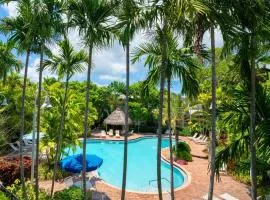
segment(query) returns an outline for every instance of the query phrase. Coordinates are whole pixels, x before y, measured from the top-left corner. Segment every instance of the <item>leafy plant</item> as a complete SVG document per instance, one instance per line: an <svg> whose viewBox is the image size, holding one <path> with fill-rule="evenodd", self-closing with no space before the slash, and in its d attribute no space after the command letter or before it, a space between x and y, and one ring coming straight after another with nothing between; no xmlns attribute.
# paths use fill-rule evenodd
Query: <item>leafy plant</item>
<svg viewBox="0 0 270 200"><path fill-rule="evenodd" d="M177 147L178 150L181 151L185 151L190 152L191 150L190 146L185 142L178 142ZM174 148L175 150L175 147Z"/></svg>
<svg viewBox="0 0 270 200"><path fill-rule="evenodd" d="M177 159L189 161L192 161L192 157L190 153L186 151L177 151L176 154Z"/></svg>
<svg viewBox="0 0 270 200"><path fill-rule="evenodd" d="M83 198L83 194L81 189L77 187L71 187L67 189L65 189L62 191L57 192L54 194L54 198L52 199L57 200L82 200ZM91 193L88 193L88 195L86 199L91 199Z"/></svg>
<svg viewBox="0 0 270 200"><path fill-rule="evenodd" d="M0 192L0 199L3 200L9 200L6 196L1 190Z"/></svg>
<svg viewBox="0 0 270 200"><path fill-rule="evenodd" d="M0 180L2 181L3 185L8 185L13 184L15 180L20 178L19 158L20 157L14 157L12 158L5 158L1 160L0 161ZM26 178L30 177L31 160L30 158L25 156L23 161L24 165L25 175Z"/></svg>
<svg viewBox="0 0 270 200"><path fill-rule="evenodd" d="M177 152L174 145L173 149L174 153L177 159L189 161L192 161L192 157L190 153L191 149L190 147L187 143L183 142L178 142L177 147Z"/></svg>
<svg viewBox="0 0 270 200"><path fill-rule="evenodd" d="M25 200L24 196L23 198L23 193L22 186L19 180L17 179L12 185L7 187L8 190L15 195L18 199L23 200ZM26 186L28 198L30 200L35 200L35 190L33 186L28 182L27 181ZM38 196L40 200L48 200L50 199L46 192L45 191L40 189L39 192L39 196Z"/></svg>

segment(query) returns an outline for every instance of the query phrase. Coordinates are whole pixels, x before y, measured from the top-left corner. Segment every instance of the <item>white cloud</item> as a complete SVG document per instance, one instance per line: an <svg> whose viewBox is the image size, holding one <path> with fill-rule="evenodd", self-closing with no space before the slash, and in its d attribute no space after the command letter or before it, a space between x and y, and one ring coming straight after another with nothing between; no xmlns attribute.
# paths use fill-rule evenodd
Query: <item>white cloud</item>
<svg viewBox="0 0 270 200"><path fill-rule="evenodd" d="M12 1L7 4L5 4L2 6L3 8L7 13L9 17L16 17L18 14L17 7L18 3L16 1Z"/></svg>
<svg viewBox="0 0 270 200"><path fill-rule="evenodd" d="M39 66L40 62L39 58L36 58L30 65L28 69L28 77L31 81L38 82L39 78L39 72L37 70ZM43 78L46 77L58 77L54 74L52 74L48 71L50 70L45 69L43 72ZM22 69L20 73L23 75L24 73L24 69Z"/></svg>
<svg viewBox="0 0 270 200"><path fill-rule="evenodd" d="M123 77L115 75L111 75L107 74L105 75L101 75L100 74L99 79L109 81L119 81L123 82L125 79Z"/></svg>
<svg viewBox="0 0 270 200"><path fill-rule="evenodd" d="M126 72L125 56L125 52L122 46L121 47L116 40L115 43L111 48L97 49L99 50L93 49L93 65L92 76L95 82L97 82L100 84L104 84L104 81L108 83L116 80L120 81L124 81ZM70 41L75 50L79 50L84 49L87 53L87 47L84 46L78 31L77 29L70 29L68 35ZM138 45L144 41L143 38L144 38L142 34L137 34L134 40L131 44L131 48ZM74 75L73 80L86 80L86 69L85 72L78 74ZM49 47L54 54L59 54L59 47L55 44L50 44ZM131 65L130 69L130 73L133 74L139 71L138 66L140 65Z"/></svg>

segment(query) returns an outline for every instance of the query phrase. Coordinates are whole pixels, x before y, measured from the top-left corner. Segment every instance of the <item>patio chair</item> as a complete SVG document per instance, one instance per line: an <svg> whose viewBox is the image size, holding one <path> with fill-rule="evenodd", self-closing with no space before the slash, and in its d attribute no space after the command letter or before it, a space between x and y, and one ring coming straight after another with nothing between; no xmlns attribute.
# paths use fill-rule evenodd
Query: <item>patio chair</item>
<svg viewBox="0 0 270 200"><path fill-rule="evenodd" d="M63 181L66 187L68 187L68 188L73 186L74 182L73 184L73 177L71 176L68 177L63 180Z"/></svg>
<svg viewBox="0 0 270 200"><path fill-rule="evenodd" d="M32 141L27 139L23 139L25 146L31 146L32 145Z"/></svg>
<svg viewBox="0 0 270 200"><path fill-rule="evenodd" d="M206 194L201 198L204 200L208 200L208 194ZM216 200L222 200L220 198L213 196L213 198L211 199Z"/></svg>
<svg viewBox="0 0 270 200"><path fill-rule="evenodd" d="M11 148L15 151L19 151L19 147L16 145L13 144L15 143L8 143Z"/></svg>
<svg viewBox="0 0 270 200"><path fill-rule="evenodd" d="M193 136L189 136L188 139L192 140L198 137L199 133L197 131Z"/></svg>
<svg viewBox="0 0 270 200"><path fill-rule="evenodd" d="M208 137L205 136L203 139L195 141L196 143L201 144L207 144L208 142Z"/></svg>
<svg viewBox="0 0 270 200"><path fill-rule="evenodd" d="M96 190L96 188L94 184L89 180L87 180L86 183L86 188L92 190ZM76 186L77 187L82 188L82 181L80 180L81 181L74 182L72 186Z"/></svg>
<svg viewBox="0 0 270 200"><path fill-rule="evenodd" d="M204 135L200 134L202 135L197 136L199 137L193 138L192 137L192 141L195 141L193 142L198 141L199 141L203 139L204 137Z"/></svg>
<svg viewBox="0 0 270 200"><path fill-rule="evenodd" d="M108 133L109 136L114 136L113 133L113 129L110 129Z"/></svg>
<svg viewBox="0 0 270 200"><path fill-rule="evenodd" d="M10 146L14 149L12 150L19 151L20 146L20 142L18 141L15 142L10 144ZM22 146L23 151L29 150L29 146ZM15 150L16 149L18 150Z"/></svg>
<svg viewBox="0 0 270 200"><path fill-rule="evenodd" d="M129 133L130 136L134 134L134 130L131 130Z"/></svg>
<svg viewBox="0 0 270 200"><path fill-rule="evenodd" d="M120 135L119 130L116 130L116 138L120 138Z"/></svg>
<svg viewBox="0 0 270 200"><path fill-rule="evenodd" d="M106 136L105 132L102 132L101 130L100 137L102 138L106 138Z"/></svg>
<svg viewBox="0 0 270 200"><path fill-rule="evenodd" d="M223 193L225 194L220 195L221 198L225 200L238 200L238 199L234 197L227 193Z"/></svg>

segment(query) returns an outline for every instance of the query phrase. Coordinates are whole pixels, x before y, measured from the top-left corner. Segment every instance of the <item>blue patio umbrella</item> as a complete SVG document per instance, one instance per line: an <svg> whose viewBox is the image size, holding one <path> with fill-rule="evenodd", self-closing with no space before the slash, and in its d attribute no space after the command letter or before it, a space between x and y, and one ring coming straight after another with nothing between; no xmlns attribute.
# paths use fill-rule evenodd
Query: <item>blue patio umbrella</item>
<svg viewBox="0 0 270 200"><path fill-rule="evenodd" d="M81 172L83 167L82 165L83 159L83 155L81 154L76 154L78 155L69 156L60 161L60 166L63 170L74 173L79 173ZM86 157L86 171L88 172L93 171L100 167L102 165L103 161L103 159L95 155L87 154Z"/></svg>

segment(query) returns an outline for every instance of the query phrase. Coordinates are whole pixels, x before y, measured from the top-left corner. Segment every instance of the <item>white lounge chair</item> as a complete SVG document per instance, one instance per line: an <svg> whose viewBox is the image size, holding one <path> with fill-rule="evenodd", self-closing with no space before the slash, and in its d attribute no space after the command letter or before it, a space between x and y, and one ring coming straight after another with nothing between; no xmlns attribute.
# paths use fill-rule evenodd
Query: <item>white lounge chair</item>
<svg viewBox="0 0 270 200"><path fill-rule="evenodd" d="M133 135L134 134L134 130L131 130L129 133L129 135Z"/></svg>
<svg viewBox="0 0 270 200"><path fill-rule="evenodd" d="M27 146L31 146L32 145L32 141L31 140L23 139L25 145Z"/></svg>
<svg viewBox="0 0 270 200"><path fill-rule="evenodd" d="M199 137L191 139L194 141L194 142L203 140L205 137L204 135L200 135Z"/></svg>
<svg viewBox="0 0 270 200"><path fill-rule="evenodd" d="M86 188L92 190L96 190L95 186L92 184L90 180L86 181ZM74 183L73 182L73 186L80 187L78 188L82 188L82 181L78 181Z"/></svg>
<svg viewBox="0 0 270 200"><path fill-rule="evenodd" d="M104 130L104 132L101 131L100 136L102 138L106 138L106 134Z"/></svg>
<svg viewBox="0 0 270 200"><path fill-rule="evenodd" d="M19 147L16 145L13 144L15 143L9 143L9 146L15 151L19 151Z"/></svg>
<svg viewBox="0 0 270 200"><path fill-rule="evenodd" d="M66 187L72 187L74 183L73 182L73 177L68 177L63 180L65 181L63 181Z"/></svg>
<svg viewBox="0 0 270 200"><path fill-rule="evenodd" d="M20 146L20 142L18 141L17 141L13 143L9 143L9 144L14 151L19 151ZM23 151L27 150L28 149L30 148L28 147L23 146Z"/></svg>
<svg viewBox="0 0 270 200"><path fill-rule="evenodd" d="M196 138L197 136L198 138L199 133L196 132L191 138L190 136L187 138L191 140Z"/></svg>
<svg viewBox="0 0 270 200"><path fill-rule="evenodd" d="M196 143L201 144L207 144L208 142L208 137L205 136L202 140L199 140L195 141Z"/></svg>
<svg viewBox="0 0 270 200"><path fill-rule="evenodd" d="M238 200L238 199L234 197L227 193L223 193L225 194L220 195L221 198L225 200Z"/></svg>
<svg viewBox="0 0 270 200"><path fill-rule="evenodd" d="M108 133L109 136L114 136L113 133L113 129L110 129Z"/></svg>
<svg viewBox="0 0 270 200"><path fill-rule="evenodd" d="M204 200L208 200L208 194L207 194L203 196L202 199ZM212 200L222 200L220 198L213 196Z"/></svg>
<svg viewBox="0 0 270 200"><path fill-rule="evenodd" d="M116 130L116 138L120 138L120 135L119 130Z"/></svg>

